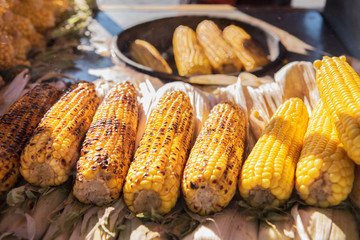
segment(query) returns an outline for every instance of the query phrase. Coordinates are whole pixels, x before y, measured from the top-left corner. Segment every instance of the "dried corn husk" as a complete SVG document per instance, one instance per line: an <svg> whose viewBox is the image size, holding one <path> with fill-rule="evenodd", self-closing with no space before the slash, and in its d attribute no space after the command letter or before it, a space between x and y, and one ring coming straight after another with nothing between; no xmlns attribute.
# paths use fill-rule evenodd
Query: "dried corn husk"
<svg viewBox="0 0 360 240"><path fill-rule="evenodd" d="M229 240L233 239L239 240L243 239L250 240L256 240L258 233L258 220L253 217L247 213L244 209L232 208L227 208L221 212L217 213L211 218L203 218L203 222L191 233L184 238L184 240Z"/></svg>
<svg viewBox="0 0 360 240"><path fill-rule="evenodd" d="M315 239L334 239L338 240L347 239L351 239L355 240L359 239L359 234L354 217L351 212L347 209L333 208L322 208L306 207L300 208L297 204L291 209L291 213L295 221L296 227L296 239L306 240Z"/></svg>
<svg viewBox="0 0 360 240"><path fill-rule="evenodd" d="M30 186L27 184L25 185L14 189L9 192L7 200L10 206L5 211L0 221L0 232L17 238L30 239L41 239L50 224L50 218L52 213L66 198L69 193L69 186L66 184L60 187L43 189ZM9 221L10 217L14 221Z"/></svg>
<svg viewBox="0 0 360 240"><path fill-rule="evenodd" d="M296 230L294 221L292 217L289 213L279 214L275 212L270 212L267 216L267 220L264 221L260 221L258 237L258 239L265 240L287 240L294 239L295 237L295 232Z"/></svg>
<svg viewBox="0 0 360 240"><path fill-rule="evenodd" d="M360 209L360 166L358 165L356 165L355 172L355 178L352 191L349 196L352 203L356 208Z"/></svg>

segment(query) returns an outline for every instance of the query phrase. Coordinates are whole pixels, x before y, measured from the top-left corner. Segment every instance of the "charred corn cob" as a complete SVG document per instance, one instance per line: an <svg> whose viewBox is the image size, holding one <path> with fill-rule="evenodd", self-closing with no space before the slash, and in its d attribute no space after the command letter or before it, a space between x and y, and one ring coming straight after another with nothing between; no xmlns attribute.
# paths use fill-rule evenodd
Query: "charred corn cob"
<svg viewBox="0 0 360 240"><path fill-rule="evenodd" d="M73 192L77 199L84 203L92 203L100 206L108 203L119 197L128 168L133 154L136 135L138 114L136 94L135 88L128 82L124 82L113 87L103 101L96 112L83 144L79 161L77 163L77 170L75 183Z"/></svg>
<svg viewBox="0 0 360 240"><path fill-rule="evenodd" d="M360 208L360 166L358 165L356 165L355 168L355 177L352 192L351 190L350 196L349 196L352 203L358 208Z"/></svg>
<svg viewBox="0 0 360 240"><path fill-rule="evenodd" d="M285 203L288 199L293 191L294 183L295 168L299 157L303 142L303 138L308 124L308 114L305 104L298 98L291 98L280 106L271 119L269 123L248 157L245 161L240 175L239 186L240 194L251 206L264 208L267 207L277 207Z"/></svg>
<svg viewBox="0 0 360 240"><path fill-rule="evenodd" d="M160 54L158 50L151 44L148 42L143 40L137 39L130 46L130 54L132 59L138 63L160 72L163 72L171 74L172 70L166 61Z"/></svg>
<svg viewBox="0 0 360 240"><path fill-rule="evenodd" d="M210 20L205 20L197 25L196 31L197 37L200 44L203 48L206 55L209 60L212 67L215 72L223 74L230 73L236 73L241 71L242 65L240 61L235 54L230 45L226 42L222 36L222 32L214 22Z"/></svg>
<svg viewBox="0 0 360 240"><path fill-rule="evenodd" d="M60 100L51 107L39 124L22 153L20 171L25 180L34 185L44 187L63 184L67 179L78 158L78 150L87 130L88 130L98 104L98 100L93 83L81 82L72 87Z"/></svg>
<svg viewBox="0 0 360 240"><path fill-rule="evenodd" d="M196 33L189 27L181 25L175 29L173 36L173 48L174 56L179 75L182 76L186 76L204 74L211 74L211 65L204 52L197 40Z"/></svg>
<svg viewBox="0 0 360 240"><path fill-rule="evenodd" d="M338 205L341 201L345 200L351 191L354 179L354 169L355 165L347 155L343 147L338 138L336 130L327 113L323 106L321 99L314 108L304 140L304 145L296 169L296 180L295 184L298 194L307 204L323 207Z"/></svg>
<svg viewBox="0 0 360 240"><path fill-rule="evenodd" d="M0 119L0 195L11 189L15 184L19 174L20 156L22 150L26 142L30 137L39 122L49 108L57 101L62 92L47 84L43 84L37 86L27 93L14 103Z"/></svg>
<svg viewBox="0 0 360 240"><path fill-rule="evenodd" d="M324 57L322 61L318 60L313 63L316 68L316 80L319 91L325 107L336 127L339 138L343 145L348 155L355 163L360 164L360 78L347 62L345 57L332 57L334 58Z"/></svg>
<svg viewBox="0 0 360 240"><path fill-rule="evenodd" d="M187 205L192 211L202 215L211 214L219 211L226 207L236 192L236 188L239 174L242 162L242 157L244 149L245 133L245 116L237 104L230 102L226 102L217 105L213 108L200 133L191 152L185 167L182 183L182 191Z"/></svg>
<svg viewBox="0 0 360 240"><path fill-rule="evenodd" d="M226 41L231 45L235 53L242 63L246 71L250 71L265 65L269 63L269 61L264 51L258 43L254 41L250 35L243 29L235 25L231 25L226 27L223 31L223 36Z"/></svg>
<svg viewBox="0 0 360 240"><path fill-rule="evenodd" d="M181 178L189 150L191 138L193 130L193 110L189 99L182 91L172 91L163 96L155 108L151 113L147 123L145 131L135 155L134 160L131 164L127 175L123 190L125 202L131 211L137 213L154 211L160 214L164 214L170 211L175 205L180 192L180 184Z"/></svg>

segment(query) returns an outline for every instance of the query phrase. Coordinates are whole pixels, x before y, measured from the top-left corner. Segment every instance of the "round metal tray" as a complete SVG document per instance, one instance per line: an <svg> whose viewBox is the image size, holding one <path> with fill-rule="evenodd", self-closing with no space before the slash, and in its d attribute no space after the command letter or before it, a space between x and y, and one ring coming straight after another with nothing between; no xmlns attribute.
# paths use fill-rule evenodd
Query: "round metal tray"
<svg viewBox="0 0 360 240"><path fill-rule="evenodd" d="M250 72L256 75L261 75L281 62L282 59L285 52L285 49L277 35L267 30L246 22L222 17L206 16L194 15L196 16L180 16L163 18L150 21L133 26L121 32L116 38L112 47L113 52L116 58L123 62L128 66L143 73L166 80L175 81L187 80L190 77L179 76L177 72L176 65L174 59L172 47L172 39L174 30L180 25L185 25L190 27L195 30L197 25L202 21L206 19L214 21L218 25L220 29L224 29L227 26L233 24L241 27L250 34L255 41L260 44L260 45L268 55L271 63ZM157 71L137 63L132 60L129 56L129 45L137 39L141 39L147 41L156 47L168 63L173 70L173 74L169 74ZM228 74L237 76L239 73Z"/></svg>

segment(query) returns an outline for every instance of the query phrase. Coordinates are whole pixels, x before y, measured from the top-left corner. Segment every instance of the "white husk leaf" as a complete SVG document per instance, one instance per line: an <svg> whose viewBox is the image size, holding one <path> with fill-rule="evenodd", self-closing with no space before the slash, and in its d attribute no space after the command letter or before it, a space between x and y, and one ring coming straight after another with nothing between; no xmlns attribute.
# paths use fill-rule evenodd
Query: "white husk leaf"
<svg viewBox="0 0 360 240"><path fill-rule="evenodd" d="M293 239L295 238L295 234L296 228L295 223L291 215L289 214L284 214L280 215L276 213L272 212L267 215L267 217L268 221L260 221L258 237L258 239L265 240L286 240Z"/></svg>
<svg viewBox="0 0 360 240"><path fill-rule="evenodd" d="M348 209L326 208L319 208L309 207L299 208L297 205L292 208L291 213L295 221L296 225L296 239L306 240L315 239L335 239L339 240L346 239L359 239L358 231L354 217Z"/></svg>
<svg viewBox="0 0 360 240"><path fill-rule="evenodd" d="M184 238L184 240L190 240L192 239L197 240L210 239L217 240L244 239L248 240L257 239L258 231L258 222L259 221L247 214L245 210L233 209L228 208L218 213L211 218L207 218L207 220L202 223L191 233Z"/></svg>

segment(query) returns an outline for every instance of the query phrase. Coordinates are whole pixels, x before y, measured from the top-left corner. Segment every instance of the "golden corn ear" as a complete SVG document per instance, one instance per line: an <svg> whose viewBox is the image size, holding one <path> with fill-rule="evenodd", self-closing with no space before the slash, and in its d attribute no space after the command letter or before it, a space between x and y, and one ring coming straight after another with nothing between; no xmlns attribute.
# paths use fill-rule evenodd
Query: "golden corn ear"
<svg viewBox="0 0 360 240"><path fill-rule="evenodd" d="M164 72L170 74L172 73L172 70L166 61L160 54L158 50L151 44L148 42L143 40L137 39L130 45L130 55L133 60L142 65L143 65L160 72Z"/></svg>
<svg viewBox="0 0 360 240"><path fill-rule="evenodd" d="M180 192L180 183L183 170L189 151L191 138L193 131L193 110L189 98L181 91L172 91L163 96L155 108L151 113L146 125L145 131L135 155L134 159L130 166L123 189L124 201L132 212L137 213L154 211L160 214L167 214L175 205Z"/></svg>
<svg viewBox="0 0 360 240"><path fill-rule="evenodd" d="M57 102L50 108L35 130L33 135L30 139L21 155L21 164L20 171L25 180L34 185L44 187L63 184L68 178L70 173L76 162L80 145L90 125L99 101L95 91L94 84L86 82L80 82L74 86Z"/></svg>
<svg viewBox="0 0 360 240"><path fill-rule="evenodd" d="M300 98L291 98L280 106L271 119L269 123L248 157L245 161L240 175L239 188L241 196L252 206L261 208L270 207L278 207L285 203L291 195L294 185L295 168L299 157L303 142L304 135L308 124L308 113L305 105Z"/></svg>
<svg viewBox="0 0 360 240"><path fill-rule="evenodd" d="M356 165L355 168L355 178L352 191L351 190L350 197L349 195L351 201L356 207L360 209L360 166L358 165Z"/></svg>
<svg viewBox="0 0 360 240"><path fill-rule="evenodd" d="M200 133L196 140L195 144L191 151L190 155L185 167L182 184L182 190L186 203L190 210L201 215L212 214L221 210L227 206L233 197L236 191L238 178L242 162L242 156L244 151L245 133L245 116L238 105L232 102L227 102L217 105L213 108Z"/></svg>
<svg viewBox="0 0 360 240"><path fill-rule="evenodd" d="M215 72L223 74L230 73L239 73L242 67L242 64L235 54L231 46L223 39L222 32L214 22L210 20L204 20L197 25L196 31L197 37L200 44L203 48L206 55L209 60L212 67Z"/></svg>
<svg viewBox="0 0 360 240"><path fill-rule="evenodd" d="M20 155L27 141L46 112L60 97L62 91L60 91L50 85L45 84L41 84L31 90L14 103L0 119L0 194L5 193L12 188L15 184L19 174L20 159Z"/></svg>
<svg viewBox="0 0 360 240"><path fill-rule="evenodd" d="M326 109L335 125L339 138L343 145L348 155L356 164L360 164L360 78L347 62L345 57L334 57L330 58L325 56L322 61L318 60L313 63L316 68L316 80L320 95Z"/></svg>
<svg viewBox="0 0 360 240"><path fill-rule="evenodd" d="M240 27L233 25L231 25L226 27L223 31L223 36L226 41L231 45L235 53L242 63L246 71L251 71L257 68L265 65L269 63L269 61L264 51L259 44L255 42L252 38L245 30Z"/></svg>
<svg viewBox="0 0 360 240"><path fill-rule="evenodd" d="M175 30L173 36L173 48L174 56L178 72L180 76L185 76L205 74L211 74L211 67L210 63L205 54L201 46L197 40L196 33L190 28L186 26L180 25Z"/></svg>
<svg viewBox="0 0 360 240"><path fill-rule="evenodd" d="M296 169L296 181L295 185L300 198L304 200L307 204L322 207L327 207L337 205L341 202L346 199L351 191L354 179L354 169L355 165L347 155L338 137L335 127L331 121L325 109L321 99L314 108L304 140L304 145Z"/></svg>
<svg viewBox="0 0 360 240"><path fill-rule="evenodd" d="M75 197L82 202L87 204L91 203L100 206L109 203L119 197L128 168L133 154L137 129L138 111L136 91L132 84L128 82L123 82L113 87L104 99L96 112L83 144L81 151L81 155L77 164L76 178L73 192Z"/></svg>

